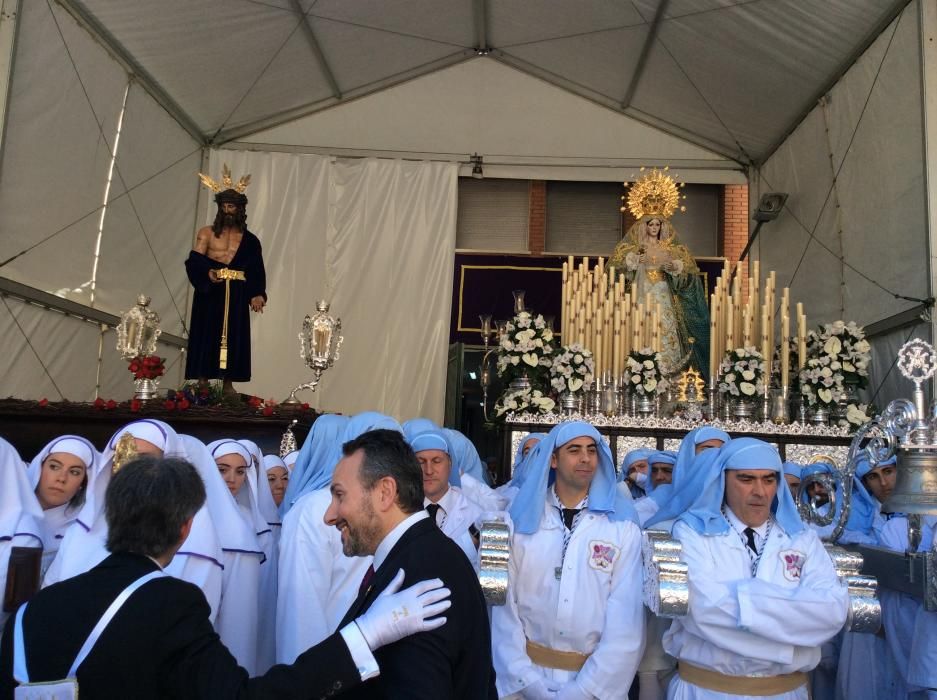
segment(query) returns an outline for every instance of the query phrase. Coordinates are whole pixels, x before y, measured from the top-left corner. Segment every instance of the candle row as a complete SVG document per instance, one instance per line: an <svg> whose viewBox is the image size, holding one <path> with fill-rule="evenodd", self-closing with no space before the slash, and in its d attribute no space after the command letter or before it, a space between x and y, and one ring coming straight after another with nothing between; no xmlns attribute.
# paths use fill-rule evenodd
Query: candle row
<svg viewBox="0 0 937 700"><path fill-rule="evenodd" d="M770 370L776 339L776 273L772 271L768 273L763 290L761 286L759 261L754 261L748 283L748 297L743 298L739 273L734 277L730 291L728 281L731 275L731 265L727 260L710 300L710 377L717 377L719 365L726 352L741 347L755 348L760 351L766 362L766 367ZM791 333L790 322L790 290L786 287L782 290L780 306L780 333L777 341L780 345L781 386L789 386L790 348ZM802 367L806 356L807 323L802 303L796 303L798 367ZM770 384L770 376L765 376L766 391Z"/></svg>
<svg viewBox="0 0 937 700"><path fill-rule="evenodd" d="M563 342L566 346L575 343L593 352L596 376L601 377L606 371L619 378L624 372L628 355L633 351L649 347L658 352L661 348L661 308L648 294L643 301L630 292L626 292L625 276L613 267L606 268L604 259L599 257L596 265L590 270L588 257L584 257L577 266L572 255L563 263L562 282L562 309L560 327Z"/></svg>

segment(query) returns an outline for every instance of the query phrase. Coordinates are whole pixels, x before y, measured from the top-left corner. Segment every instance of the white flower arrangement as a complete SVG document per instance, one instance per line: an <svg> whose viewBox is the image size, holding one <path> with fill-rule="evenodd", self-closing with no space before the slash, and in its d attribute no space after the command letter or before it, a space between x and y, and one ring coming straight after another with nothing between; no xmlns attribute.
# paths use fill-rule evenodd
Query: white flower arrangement
<svg viewBox="0 0 937 700"><path fill-rule="evenodd" d="M661 368L662 359L660 353L656 352L651 348L644 348L630 353L626 362L626 375L628 384L636 393L652 397L661 391L665 391L669 386L668 380L664 378Z"/></svg>
<svg viewBox="0 0 937 700"><path fill-rule="evenodd" d="M806 398L808 405L812 407L818 404L829 407L838 402L844 392L843 383L843 375L841 363L837 361L833 355L823 354L818 357L809 357L799 375L801 394Z"/></svg>
<svg viewBox="0 0 937 700"><path fill-rule="evenodd" d="M512 320L506 323L499 344L497 366L499 376L519 374L522 369L534 370L540 367L548 368L552 365L553 341L554 335L541 314L534 316L529 311L521 311Z"/></svg>
<svg viewBox="0 0 937 700"><path fill-rule="evenodd" d="M865 338L864 329L855 323L839 320L832 323L824 324L808 334L807 345L807 361L800 375L801 391L810 406L820 404L829 408L838 403L845 397L852 397L855 392L847 391L847 387L864 388L868 383L868 368L871 358L869 342ZM870 420L868 405L853 401L846 405L838 423L845 427L858 427Z"/></svg>
<svg viewBox="0 0 937 700"><path fill-rule="evenodd" d="M719 369L719 392L734 397L747 399L760 395L764 392L764 380L766 364L760 352L753 347L745 347L727 351Z"/></svg>
<svg viewBox="0 0 937 700"><path fill-rule="evenodd" d="M587 391L590 387L594 378L594 360L591 352L575 343L568 346L561 347L553 357L550 372L551 385L557 393Z"/></svg>
<svg viewBox="0 0 937 700"><path fill-rule="evenodd" d="M854 384L863 389L868 384L868 368L871 359L869 342L865 338L864 329L853 322L846 323L841 320L819 326L818 330L809 332L807 342L808 357L831 357L831 369L842 374L844 384Z"/></svg>
<svg viewBox="0 0 937 700"><path fill-rule="evenodd" d="M495 406L495 415L500 417L509 412L522 412L526 411L547 414L552 412L555 406L555 401L538 389L508 390L501 396Z"/></svg>

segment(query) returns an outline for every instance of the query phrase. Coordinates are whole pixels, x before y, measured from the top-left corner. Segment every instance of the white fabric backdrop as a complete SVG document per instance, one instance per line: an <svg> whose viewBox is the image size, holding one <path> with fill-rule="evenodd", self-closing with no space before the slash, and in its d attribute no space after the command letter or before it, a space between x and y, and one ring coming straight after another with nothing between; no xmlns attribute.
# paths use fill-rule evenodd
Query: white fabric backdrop
<svg viewBox="0 0 937 700"><path fill-rule="evenodd" d="M304 315L314 313L317 298L331 301L331 314L342 318L344 341L339 361L324 374L317 392L299 395L316 408L347 413L376 409L403 420L420 415L439 420L443 417L457 198L457 166L453 164L376 159L338 160L315 155L221 151L211 152L211 172L216 177L227 162L236 177L250 172L248 226L261 239L267 273L268 306L263 315L252 318L252 381L239 390L282 400L292 387L312 376L299 357L298 335Z"/></svg>

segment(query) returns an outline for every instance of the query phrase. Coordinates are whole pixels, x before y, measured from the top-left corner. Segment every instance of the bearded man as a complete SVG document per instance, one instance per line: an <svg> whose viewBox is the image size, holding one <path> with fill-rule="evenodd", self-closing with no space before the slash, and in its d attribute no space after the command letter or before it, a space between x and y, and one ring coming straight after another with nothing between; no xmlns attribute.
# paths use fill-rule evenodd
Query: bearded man
<svg viewBox="0 0 937 700"><path fill-rule="evenodd" d="M257 237L247 229L246 220L247 197L243 193L249 181L249 176L241 177L236 186L232 181L229 169L225 164L221 185L201 174L202 182L216 192L217 215L212 225L203 227L198 231L194 247L185 263L188 277L194 291L185 374L187 379L198 379L203 386L209 378L223 379L223 391L227 394L234 394L233 382L249 381L251 375L250 352L250 310L261 314L268 298L265 291L266 281L261 245Z"/></svg>

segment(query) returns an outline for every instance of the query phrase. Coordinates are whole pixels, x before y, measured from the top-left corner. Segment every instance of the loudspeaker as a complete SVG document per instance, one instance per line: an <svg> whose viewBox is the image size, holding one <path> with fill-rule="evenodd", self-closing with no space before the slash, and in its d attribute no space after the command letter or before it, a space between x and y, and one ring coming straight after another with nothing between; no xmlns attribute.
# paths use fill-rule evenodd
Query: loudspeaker
<svg viewBox="0 0 937 700"><path fill-rule="evenodd" d="M762 195L755 213L753 217L755 221L764 222L774 220L780 213L788 197L788 193L770 192Z"/></svg>

